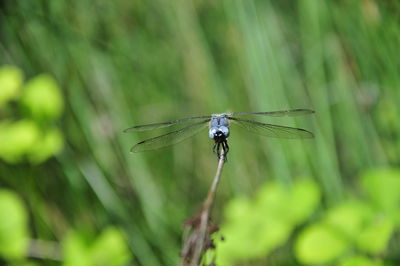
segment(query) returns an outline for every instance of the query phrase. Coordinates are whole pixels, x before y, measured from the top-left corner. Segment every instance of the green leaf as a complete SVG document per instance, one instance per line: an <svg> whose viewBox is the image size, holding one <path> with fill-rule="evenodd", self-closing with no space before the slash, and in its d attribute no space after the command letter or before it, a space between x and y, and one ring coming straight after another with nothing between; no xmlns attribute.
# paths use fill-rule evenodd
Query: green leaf
<svg viewBox="0 0 400 266"><path fill-rule="evenodd" d="M355 200L344 202L328 211L325 218L324 217L324 222L334 228L345 236L353 241L356 239L365 226L365 225L373 215L372 211L368 205L360 201Z"/></svg>
<svg viewBox="0 0 400 266"><path fill-rule="evenodd" d="M244 197L239 197L231 200L227 205L225 209L225 216L226 220L230 221L234 221L244 219L248 213L251 207L251 203L250 200Z"/></svg>
<svg viewBox="0 0 400 266"><path fill-rule="evenodd" d="M284 187L280 184L274 183L263 186L257 194L257 203L261 209L268 210L268 215L294 226L302 222L307 219L319 204L320 194L318 187L315 183L308 179L295 181L292 187Z"/></svg>
<svg viewBox="0 0 400 266"><path fill-rule="evenodd" d="M371 170L364 174L362 180L362 186L364 190L375 205L390 216L398 218L398 214L400 211L400 170L396 169L381 169L379 170Z"/></svg>
<svg viewBox="0 0 400 266"><path fill-rule="evenodd" d="M0 108L7 102L10 100L15 99L18 95L21 86L23 81L23 75L22 71L18 68L13 66L4 66L0 68Z"/></svg>
<svg viewBox="0 0 400 266"><path fill-rule="evenodd" d="M254 258L262 256L269 253L274 248L284 243L288 238L292 230L291 226L273 218L263 218L262 213L248 218L248 222L244 221L240 224L234 224L228 227L221 232L227 239L220 248L225 250L220 253L229 253L228 256L239 258ZM263 217L266 217L265 212Z"/></svg>
<svg viewBox="0 0 400 266"><path fill-rule="evenodd" d="M21 161L22 157L29 152L38 140L40 136L40 132L37 126L33 121L27 120L22 120L14 123L10 123L4 122L0 124L0 157L10 163L16 163Z"/></svg>
<svg viewBox="0 0 400 266"><path fill-rule="evenodd" d="M29 158L32 163L37 164L42 162L61 151L63 144L63 137L61 132L56 128L54 128L47 131L44 136L39 139L31 149L29 153Z"/></svg>
<svg viewBox="0 0 400 266"><path fill-rule="evenodd" d="M291 195L292 190L289 188L285 188L281 185L275 182L264 185L257 193L257 195L252 204L252 208L254 208L253 213L258 210L258 213L268 213L268 217L275 217L273 218L279 217L285 220L290 220L286 218L287 214L286 209L289 203L289 199Z"/></svg>
<svg viewBox="0 0 400 266"><path fill-rule="evenodd" d="M288 203L285 207L285 212L287 215L287 219L294 224L298 224L304 221L314 212L318 205L320 201L320 192L319 188L312 180L308 179L304 179L294 183L293 190L290 194L290 199Z"/></svg>
<svg viewBox="0 0 400 266"><path fill-rule="evenodd" d="M226 221L221 230L221 234L225 236L226 241L218 244L218 254L217 258L218 264L225 265L232 261L251 258L257 258L268 255L275 248L283 244L287 241L296 225L305 220L310 215L317 205L319 201L319 190L315 184L307 180L295 182L292 187L288 188L276 183L270 183L265 185L258 191L256 196L252 201L245 198L236 199L231 201L226 210Z"/></svg>
<svg viewBox="0 0 400 266"><path fill-rule="evenodd" d="M64 266L119 266L126 265L130 261L132 256L126 244L126 242L122 232L115 228L111 227L104 230L98 238L91 243L85 243L84 238L76 232L70 232L63 242L64 258Z"/></svg>
<svg viewBox="0 0 400 266"><path fill-rule="evenodd" d="M29 240L29 237L27 225L27 215L24 204L17 194L9 190L1 189L0 192L0 217L2 217L0 220L0 256L9 259L15 259L22 258L25 256Z"/></svg>
<svg viewBox="0 0 400 266"><path fill-rule="evenodd" d="M361 232L358 238L357 243L359 248L364 251L373 254L380 254L387 248L390 237L394 231L394 227L392 222L390 219L379 217L377 221L376 221Z"/></svg>
<svg viewBox="0 0 400 266"><path fill-rule="evenodd" d="M64 258L63 266L88 266L92 265L92 264L88 256L88 248L83 240L80 235L76 232L70 231L62 243Z"/></svg>
<svg viewBox="0 0 400 266"><path fill-rule="evenodd" d="M284 243L288 238L293 228L291 224L282 221L280 208L284 205L285 196L287 191L283 189L277 184L268 184L261 189L257 194L257 198L251 201L244 198L233 200L228 206L226 214L227 220L221 230L221 234L225 236L226 240L218 245L218 264L226 265L227 261L237 259L254 258L262 256L269 253L274 248Z"/></svg>
<svg viewBox="0 0 400 266"><path fill-rule="evenodd" d="M303 231L301 232L296 241L295 246L295 253L297 258L301 263L308 264L322 264L329 263L338 258L348 248L349 244L346 240L334 231L329 227L323 224L316 224L308 227Z"/></svg>
<svg viewBox="0 0 400 266"><path fill-rule="evenodd" d="M366 257L362 256L353 256L347 258L339 264L341 265L339 266L382 266L383 264L381 261L377 260L372 260Z"/></svg>
<svg viewBox="0 0 400 266"><path fill-rule="evenodd" d="M119 266L126 265L131 259L131 253L128 249L126 243L125 238L121 231L113 227L111 227L102 232L102 233L91 248L89 255L94 265L99 266Z"/></svg>
<svg viewBox="0 0 400 266"><path fill-rule="evenodd" d="M53 120L59 118L63 110L64 105L63 101L63 97L57 84L55 80L51 76L43 74L34 78L28 82L25 86L22 97L21 101L22 105L29 115L35 119L40 120Z"/></svg>

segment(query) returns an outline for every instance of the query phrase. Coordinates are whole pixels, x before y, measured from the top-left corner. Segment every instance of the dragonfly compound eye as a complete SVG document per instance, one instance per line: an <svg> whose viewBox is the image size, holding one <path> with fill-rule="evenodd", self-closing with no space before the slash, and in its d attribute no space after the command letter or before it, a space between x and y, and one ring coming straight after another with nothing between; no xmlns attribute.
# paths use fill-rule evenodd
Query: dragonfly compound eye
<svg viewBox="0 0 400 266"><path fill-rule="evenodd" d="M209 131L209 137L212 139L214 139L215 135L216 135L218 130L216 129L218 128L212 127L211 127Z"/></svg>
<svg viewBox="0 0 400 266"><path fill-rule="evenodd" d="M224 126L220 126L222 127L219 127L219 129L225 137L228 137L230 132L228 127Z"/></svg>

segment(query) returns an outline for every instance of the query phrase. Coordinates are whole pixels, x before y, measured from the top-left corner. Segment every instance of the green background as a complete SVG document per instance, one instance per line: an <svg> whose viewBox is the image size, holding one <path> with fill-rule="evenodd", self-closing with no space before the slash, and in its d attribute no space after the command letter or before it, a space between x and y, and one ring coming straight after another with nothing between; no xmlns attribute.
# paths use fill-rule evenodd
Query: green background
<svg viewBox="0 0 400 266"><path fill-rule="evenodd" d="M353 0L331 1L302 0L298 1L225 0L219 1L182 0L159 1L52 0L48 1L0 1L0 265L174 265L178 262L184 221L199 209L211 183L217 163L207 131L173 147L130 155L129 148L141 140L167 131L123 134L122 130L133 125L167 121L190 116L233 111L268 111L303 108L316 110L314 115L292 118L262 118L258 121L305 128L315 133L313 140L283 140L261 137L232 127L229 158L223 172L212 219L222 228L215 238L217 249L206 254L205 262L215 259L218 265L400 265L400 123L398 119L400 100L400 5L398 1Z"/></svg>

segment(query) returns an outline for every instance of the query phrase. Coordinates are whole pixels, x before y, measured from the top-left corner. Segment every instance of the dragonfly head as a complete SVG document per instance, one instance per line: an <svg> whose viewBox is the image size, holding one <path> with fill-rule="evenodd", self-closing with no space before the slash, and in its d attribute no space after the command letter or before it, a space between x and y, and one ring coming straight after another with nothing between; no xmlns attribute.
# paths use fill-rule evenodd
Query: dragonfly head
<svg viewBox="0 0 400 266"><path fill-rule="evenodd" d="M224 126L219 126L217 127L211 127L209 131L209 137L212 139L216 140L216 141L228 138L230 132L228 127Z"/></svg>

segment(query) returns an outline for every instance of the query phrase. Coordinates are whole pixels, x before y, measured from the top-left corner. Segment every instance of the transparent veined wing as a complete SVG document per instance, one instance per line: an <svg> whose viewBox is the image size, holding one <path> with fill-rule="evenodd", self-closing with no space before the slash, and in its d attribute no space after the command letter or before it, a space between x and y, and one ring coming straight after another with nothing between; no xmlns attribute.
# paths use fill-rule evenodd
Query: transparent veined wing
<svg viewBox="0 0 400 266"><path fill-rule="evenodd" d="M313 110L307 109L294 109L292 110L273 111L269 112L240 112L232 113L231 116L244 115L262 115L275 117L290 116L297 116L310 114L315 113Z"/></svg>
<svg viewBox="0 0 400 266"><path fill-rule="evenodd" d="M312 138L314 137L313 133L303 129L283 126L264 123L259 122L255 121L247 120L231 117L229 119L241 127L253 133L265 136L276 138L298 139L301 138Z"/></svg>
<svg viewBox="0 0 400 266"><path fill-rule="evenodd" d="M170 132L166 134L151 138L138 143L131 148L131 152L138 152L157 149L179 143L184 140L195 135L208 126L209 119L201 121L182 128L178 130Z"/></svg>
<svg viewBox="0 0 400 266"><path fill-rule="evenodd" d="M172 121L143 125L134 126L126 129L122 132L139 131L144 131L162 128L172 126L182 122L186 122L187 121L200 119L211 118L211 116L200 116L196 117L193 117L180 119Z"/></svg>

